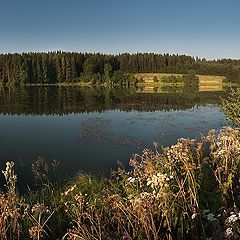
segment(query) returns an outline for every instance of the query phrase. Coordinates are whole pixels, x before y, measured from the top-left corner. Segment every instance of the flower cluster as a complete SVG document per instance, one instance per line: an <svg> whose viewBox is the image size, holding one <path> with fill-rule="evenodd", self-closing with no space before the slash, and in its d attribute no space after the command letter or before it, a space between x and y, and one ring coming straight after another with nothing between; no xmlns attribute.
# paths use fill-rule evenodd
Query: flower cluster
<svg viewBox="0 0 240 240"><path fill-rule="evenodd" d="M38 204L33 205L32 210L31 208L32 213L36 213L41 214L46 212L47 213L51 212L50 211L48 207L43 204L42 204L36 203Z"/></svg>
<svg viewBox="0 0 240 240"><path fill-rule="evenodd" d="M15 175L14 170L14 163L13 161L11 162L7 162L6 165L6 170L2 172L5 178L7 187L9 193L15 194L17 178L17 175Z"/></svg>
<svg viewBox="0 0 240 240"><path fill-rule="evenodd" d="M168 176L167 174L157 173L155 174L154 174L150 177L147 179L147 186L149 186L154 189L159 188L157 189L165 187L167 187L165 188L169 187L169 183L174 177L172 175Z"/></svg>
<svg viewBox="0 0 240 240"><path fill-rule="evenodd" d="M225 222L225 226L226 230L225 233L225 237L228 239L239 239L240 231L240 211L235 210L235 211L230 212L229 216L226 218Z"/></svg>
<svg viewBox="0 0 240 240"><path fill-rule="evenodd" d="M63 193L61 194L67 196L68 195L72 192L73 192L76 187L76 185L74 185L70 187Z"/></svg>

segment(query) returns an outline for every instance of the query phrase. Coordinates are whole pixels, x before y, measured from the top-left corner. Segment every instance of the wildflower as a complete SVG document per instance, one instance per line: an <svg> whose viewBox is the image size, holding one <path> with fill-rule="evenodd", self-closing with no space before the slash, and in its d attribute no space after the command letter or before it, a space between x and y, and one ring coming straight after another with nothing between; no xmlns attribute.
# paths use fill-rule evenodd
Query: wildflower
<svg viewBox="0 0 240 240"><path fill-rule="evenodd" d="M147 184L148 187L152 182L152 181L148 179Z"/></svg>
<svg viewBox="0 0 240 240"><path fill-rule="evenodd" d="M81 194L76 194L74 197L74 198L78 203L82 203L84 199L82 194L80 193Z"/></svg>
<svg viewBox="0 0 240 240"><path fill-rule="evenodd" d="M237 221L238 220L238 216L235 214L233 214L229 216L226 221L229 223L233 223Z"/></svg>
<svg viewBox="0 0 240 240"><path fill-rule="evenodd" d="M6 170L2 172L5 178L6 184L7 187L9 192L14 194L15 192L17 179L17 175L15 175L14 170L14 163L13 161L11 162L7 162L6 165Z"/></svg>
<svg viewBox="0 0 240 240"><path fill-rule="evenodd" d="M127 180L131 183L135 181L136 179L132 177L129 177Z"/></svg>
<svg viewBox="0 0 240 240"><path fill-rule="evenodd" d="M193 213L195 214L192 214L191 218L194 219L196 218L197 214L198 213Z"/></svg>
<svg viewBox="0 0 240 240"><path fill-rule="evenodd" d="M227 238L228 237L229 237L233 235L233 229L230 227L226 229L226 234L225 232Z"/></svg>
<svg viewBox="0 0 240 240"><path fill-rule="evenodd" d="M42 233L42 230L40 226L34 226L30 228L29 231L30 238L36 239L38 236L40 232L40 236L42 236L41 231Z"/></svg>
<svg viewBox="0 0 240 240"><path fill-rule="evenodd" d="M216 220L215 215L213 213L209 213L207 216L207 220L211 222Z"/></svg>
<svg viewBox="0 0 240 240"><path fill-rule="evenodd" d="M40 213L49 212L48 208L43 204L35 204L32 208L32 213L37 212L35 213Z"/></svg>
<svg viewBox="0 0 240 240"><path fill-rule="evenodd" d="M132 177L128 177L130 178L127 178L127 181L131 181Z"/></svg>
<svg viewBox="0 0 240 240"><path fill-rule="evenodd" d="M67 195L71 192L73 192L76 187L76 184L74 185L67 190L62 194L60 195Z"/></svg>

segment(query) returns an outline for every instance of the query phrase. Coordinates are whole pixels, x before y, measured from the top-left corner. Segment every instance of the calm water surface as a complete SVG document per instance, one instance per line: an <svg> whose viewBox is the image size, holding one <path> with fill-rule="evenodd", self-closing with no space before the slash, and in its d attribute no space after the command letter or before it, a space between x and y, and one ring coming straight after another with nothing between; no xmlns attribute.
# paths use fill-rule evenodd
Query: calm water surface
<svg viewBox="0 0 240 240"><path fill-rule="evenodd" d="M158 142L165 147L175 143L179 137L200 138L201 134L205 134L212 128L218 129L227 124L223 114L219 108L220 97L225 97L224 91L214 92L198 92L190 93L175 89L169 92L157 89L140 89L136 90L122 89L55 87L29 87L13 89L0 88L0 168L4 168L5 162L13 160L16 164L19 181L19 186L29 185L33 184L33 176L31 172L31 165L39 156L50 162L55 159L60 161L60 174L62 179L68 179L79 171L89 172L95 174L104 174L117 167L117 160L127 165L132 153L140 153L144 147L151 147L154 142Z"/></svg>

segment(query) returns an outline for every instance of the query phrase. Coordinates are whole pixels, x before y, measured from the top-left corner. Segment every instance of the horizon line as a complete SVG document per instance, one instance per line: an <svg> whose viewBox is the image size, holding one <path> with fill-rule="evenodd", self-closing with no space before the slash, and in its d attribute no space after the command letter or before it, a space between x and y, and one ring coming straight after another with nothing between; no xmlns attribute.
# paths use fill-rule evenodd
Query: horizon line
<svg viewBox="0 0 240 240"><path fill-rule="evenodd" d="M130 52L121 52L113 53L101 51L76 51L62 50L58 49L60 50L46 50L26 51L21 51L9 52L11 51L5 52L0 52L0 55L20 54L41 53L55 53L59 52L64 53L73 53L94 54L111 55L115 56L124 54L128 54L132 55L137 54L149 54L164 55L168 55L166 54L173 56L173 55L180 56L188 56L193 58L196 59L211 61L226 60L240 60L240 57L238 58L225 57L219 58L213 58L201 57L183 53L179 53L163 52L162 53L158 52L146 51L140 52L142 51Z"/></svg>

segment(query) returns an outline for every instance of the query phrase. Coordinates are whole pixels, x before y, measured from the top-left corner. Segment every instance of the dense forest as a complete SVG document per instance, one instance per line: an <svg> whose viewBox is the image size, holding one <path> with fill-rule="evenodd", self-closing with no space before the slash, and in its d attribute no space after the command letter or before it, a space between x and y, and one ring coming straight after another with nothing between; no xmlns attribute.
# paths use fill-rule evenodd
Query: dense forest
<svg viewBox="0 0 240 240"><path fill-rule="evenodd" d="M115 84L122 85L136 84L137 79L130 73L148 72L179 73L186 74L189 70L193 70L198 74L215 75L226 76L225 81L230 82L240 82L240 60L223 59L210 61L185 55L156 54L150 53L142 53L132 54L126 53L117 55L113 55L96 53L72 53L60 51L56 52L40 53L0 54L0 82L4 84L14 85L35 84L75 83L78 82L89 82L93 84L101 84L103 83L115 85Z"/></svg>

